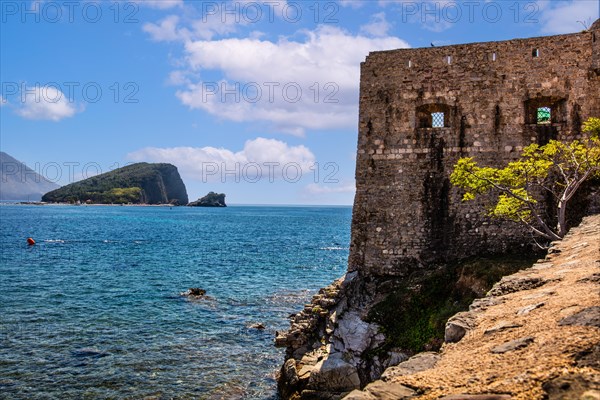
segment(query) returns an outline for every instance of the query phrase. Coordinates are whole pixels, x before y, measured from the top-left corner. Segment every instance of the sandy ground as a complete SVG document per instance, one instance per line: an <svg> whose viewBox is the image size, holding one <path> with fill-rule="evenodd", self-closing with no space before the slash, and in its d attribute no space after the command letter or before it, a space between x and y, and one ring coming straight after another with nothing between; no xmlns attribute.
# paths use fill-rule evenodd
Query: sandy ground
<svg viewBox="0 0 600 400"><path fill-rule="evenodd" d="M587 309L594 306L600 306L600 214L586 219L579 227L572 229L566 237L552 249L547 257L528 269L511 276L507 280L540 279L547 282L536 288L518 291L494 297L500 304L494 305L476 314L476 326L458 343L444 345L441 359L434 368L412 375L395 378L394 382L410 387L423 394L421 399L434 399L453 394L509 394L513 399L574 398L600 398L600 362L598 350L578 361L584 354L600 344L599 309ZM595 320L596 326L559 325L560 320L586 309L588 319ZM532 338L526 347L499 354L490 351L496 346L522 338ZM489 333L484 332L500 324L512 325L516 327ZM557 385L563 388L553 395ZM524 307L535 308L528 312ZM595 322L582 322L591 325Z"/></svg>

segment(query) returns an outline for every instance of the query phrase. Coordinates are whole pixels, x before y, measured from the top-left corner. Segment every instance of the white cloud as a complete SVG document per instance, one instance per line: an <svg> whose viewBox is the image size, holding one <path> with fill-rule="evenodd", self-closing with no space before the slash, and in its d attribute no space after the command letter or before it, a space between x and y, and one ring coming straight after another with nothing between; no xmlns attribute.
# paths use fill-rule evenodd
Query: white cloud
<svg viewBox="0 0 600 400"><path fill-rule="evenodd" d="M578 32L583 30L585 24L591 25L599 16L599 6L597 1L586 1L578 0L576 1L553 1L549 3L540 3L541 21L543 24L542 32L549 34L557 34Z"/></svg>
<svg viewBox="0 0 600 400"><path fill-rule="evenodd" d="M184 4L183 0L125 0L129 2L134 2L148 7L163 10L169 9L177 7L182 7Z"/></svg>
<svg viewBox="0 0 600 400"><path fill-rule="evenodd" d="M187 40L211 40L216 36L221 36L230 34L236 32L239 27L247 25L248 21L243 18L239 18L235 15L228 14L223 10L219 9L213 13L209 13L204 15L200 18L190 22L190 29L186 28L182 29L183 38ZM225 3L215 3L221 7L225 7Z"/></svg>
<svg viewBox="0 0 600 400"><path fill-rule="evenodd" d="M205 181L240 181L244 180L249 181L270 179L293 178L299 170L301 175L309 173L310 169L315 164L315 155L304 145L291 146L282 141L260 137L253 140L246 141L243 149L236 152L225 148L203 147L145 148L131 153L126 156L133 161L166 162L176 165L182 174L187 178ZM261 178L257 179L258 174Z"/></svg>
<svg viewBox="0 0 600 400"><path fill-rule="evenodd" d="M22 117L27 119L38 120L51 120L57 122L65 118L71 117L75 114L77 110L64 93L55 87L51 86L37 86L33 88L27 88L26 93L22 99L24 100L19 108L15 112Z"/></svg>
<svg viewBox="0 0 600 400"><path fill-rule="evenodd" d="M167 78L167 83L171 85L178 86L189 84L191 84L191 82L188 76L190 72L183 70L173 70L169 75L168 80Z"/></svg>
<svg viewBox="0 0 600 400"><path fill-rule="evenodd" d="M230 38L218 40L189 41L185 43L185 59L191 71L198 72L208 70L220 71L222 78L216 82L198 81L187 85L177 93L182 103L194 109L199 109L222 118L237 121L262 121L270 123L276 130L301 135L305 129L355 128L357 115L360 65L370 51L408 47L407 42L395 37L381 37L375 38L350 34L336 27L321 26L313 31L301 31L302 39L296 41L282 37L276 41L262 40L258 38Z"/></svg>
<svg viewBox="0 0 600 400"><path fill-rule="evenodd" d="M361 26L361 32L374 37L383 37L387 35L390 28L391 28L391 24L386 20L386 16L384 12L382 12L372 15L369 23Z"/></svg>
<svg viewBox="0 0 600 400"><path fill-rule="evenodd" d="M343 7L349 7L353 9L358 9L364 6L368 2L365 0L338 0L338 3Z"/></svg>
<svg viewBox="0 0 600 400"><path fill-rule="evenodd" d="M177 31L177 25L179 21L179 17L175 15L170 15L162 20L157 24L149 23L145 23L142 28L146 32L150 35L153 40L158 41L175 41L181 38L182 33Z"/></svg>
<svg viewBox="0 0 600 400"><path fill-rule="evenodd" d="M210 2L205 6L203 15L195 19L191 18L184 13L181 17L174 15L169 15L156 23L145 23L142 28L155 41L167 41L165 42L177 41L186 42L196 40L211 40L216 36L222 36L234 33L242 26L246 26L249 22L247 18L243 18L238 15L229 13L231 11L228 7L233 7L223 2ZM235 11L235 7L231 10Z"/></svg>

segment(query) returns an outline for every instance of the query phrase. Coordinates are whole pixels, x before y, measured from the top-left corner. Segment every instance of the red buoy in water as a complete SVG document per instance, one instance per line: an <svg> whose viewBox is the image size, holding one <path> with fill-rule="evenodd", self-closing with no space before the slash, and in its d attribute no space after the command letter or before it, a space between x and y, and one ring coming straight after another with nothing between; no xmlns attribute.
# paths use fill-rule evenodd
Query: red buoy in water
<svg viewBox="0 0 600 400"><path fill-rule="evenodd" d="M29 237L27 240L28 245L35 245L35 242L33 238Z"/></svg>

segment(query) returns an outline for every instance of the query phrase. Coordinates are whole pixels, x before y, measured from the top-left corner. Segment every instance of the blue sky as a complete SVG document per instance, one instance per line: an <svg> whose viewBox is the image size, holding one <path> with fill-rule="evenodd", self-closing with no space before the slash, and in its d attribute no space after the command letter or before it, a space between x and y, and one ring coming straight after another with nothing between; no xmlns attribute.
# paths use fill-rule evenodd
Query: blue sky
<svg viewBox="0 0 600 400"><path fill-rule="evenodd" d="M551 1L311 1L179 1L1 1L0 45L0 148L61 185L133 162L170 162L179 168L192 200L212 190L226 193L231 204L351 204L354 196L354 169L357 138L359 67L369 51L407 47L436 46L576 32L596 21L599 13L599 0Z"/></svg>

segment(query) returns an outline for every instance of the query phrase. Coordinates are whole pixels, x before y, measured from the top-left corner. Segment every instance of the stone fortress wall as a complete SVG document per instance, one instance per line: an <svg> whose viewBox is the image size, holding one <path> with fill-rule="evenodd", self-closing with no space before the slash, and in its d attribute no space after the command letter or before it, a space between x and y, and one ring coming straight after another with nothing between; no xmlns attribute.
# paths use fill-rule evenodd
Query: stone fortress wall
<svg viewBox="0 0 600 400"><path fill-rule="evenodd" d="M389 320L376 322L369 316L372 310L387 299L405 302L425 288L436 284L436 275L444 274L446 287L459 287L451 265L472 256L479 258L516 252L522 255L530 249L531 237L517 224L488 219L482 202L462 203L462 191L451 186L449 177L459 157L471 156L483 165L500 167L517 158L524 147L532 143L545 144L551 139L569 140L581 137L582 122L591 116L600 116L600 19L589 30L574 34L496 42L374 52L368 56L361 69L359 130L356 175L357 190L354 205L348 274L320 291L302 311L292 317L290 330L277 333L276 344L286 348L286 359L278 380L280 393L284 399L341 399L351 391L379 378L384 370L406 358L402 348L380 351L386 337L379 322L388 323L399 316L391 307ZM580 198L571 200L571 212L575 214L574 223L589 211L600 212L600 196L595 185L580 189Z"/></svg>
<svg viewBox="0 0 600 400"><path fill-rule="evenodd" d="M600 25L597 21L590 30L581 33L497 42L467 44L435 48L403 49L370 53L361 69L359 138L356 175L357 191L354 207L349 271L360 270L365 274L381 276L403 276L412 268L477 254L498 253L517 248L531 239L514 224L487 220L481 205L474 202L466 206L461 200L461 192L450 184L449 177L453 166L460 157L471 156L483 165L502 166L517 158L524 147L532 143L544 144L550 139L568 140L580 137L582 121L591 116L600 116ZM544 114L550 111L550 121L545 121Z"/></svg>

